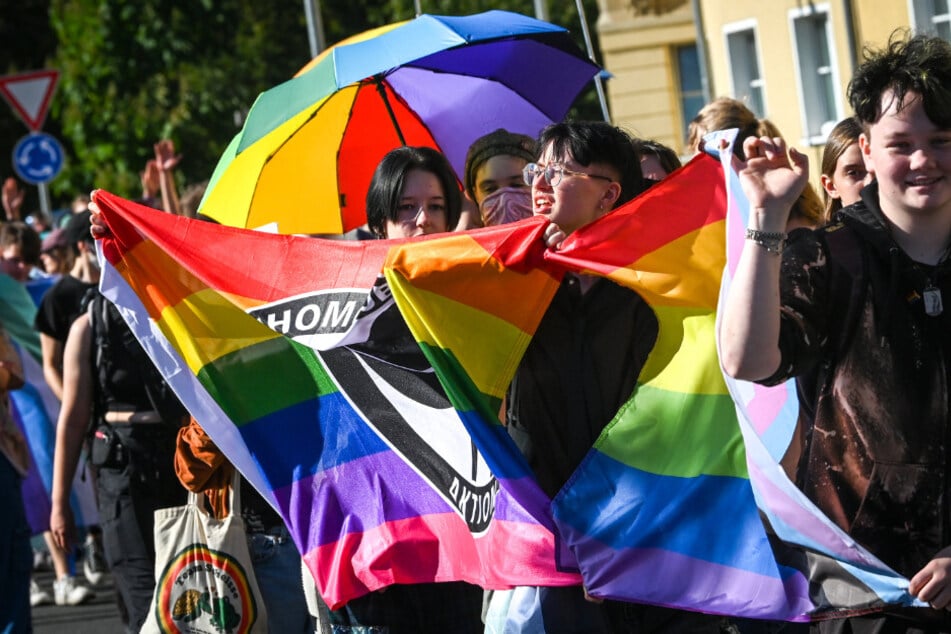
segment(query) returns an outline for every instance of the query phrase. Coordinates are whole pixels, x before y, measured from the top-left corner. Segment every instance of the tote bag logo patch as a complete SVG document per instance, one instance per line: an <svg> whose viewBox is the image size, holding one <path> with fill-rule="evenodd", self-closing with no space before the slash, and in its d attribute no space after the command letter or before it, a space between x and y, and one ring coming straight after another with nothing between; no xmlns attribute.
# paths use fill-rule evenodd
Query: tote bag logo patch
<svg viewBox="0 0 951 634"><path fill-rule="evenodd" d="M204 544L194 544L182 550L171 559L158 581L156 611L155 615L163 632L187 634L242 634L250 631L257 617L257 606L244 568L237 560L226 553L209 549Z"/></svg>

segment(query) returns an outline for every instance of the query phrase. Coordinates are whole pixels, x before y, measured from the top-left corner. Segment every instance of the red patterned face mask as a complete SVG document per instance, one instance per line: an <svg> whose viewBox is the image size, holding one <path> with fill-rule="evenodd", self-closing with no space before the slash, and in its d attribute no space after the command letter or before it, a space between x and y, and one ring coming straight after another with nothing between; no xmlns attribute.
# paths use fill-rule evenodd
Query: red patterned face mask
<svg viewBox="0 0 951 634"><path fill-rule="evenodd" d="M480 205L484 226L492 226L504 224L524 219L532 215L531 194L531 189L525 186L519 187L511 186L498 189L487 196Z"/></svg>

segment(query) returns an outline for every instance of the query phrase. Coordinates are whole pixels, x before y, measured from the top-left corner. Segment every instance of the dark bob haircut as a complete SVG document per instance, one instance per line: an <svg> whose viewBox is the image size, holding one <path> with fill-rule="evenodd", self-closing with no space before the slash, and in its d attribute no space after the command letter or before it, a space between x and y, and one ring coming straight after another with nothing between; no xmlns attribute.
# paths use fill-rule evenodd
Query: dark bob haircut
<svg viewBox="0 0 951 634"><path fill-rule="evenodd" d="M377 166L368 189L366 200L366 210L368 226L373 234L379 238L386 238L386 220L396 221L397 210L404 186L406 175L409 171L416 169L431 173L437 177L443 189L446 202L447 229L451 231L457 225L461 212L462 201L458 181L449 162L443 154L429 147L417 147L405 146L389 151Z"/></svg>

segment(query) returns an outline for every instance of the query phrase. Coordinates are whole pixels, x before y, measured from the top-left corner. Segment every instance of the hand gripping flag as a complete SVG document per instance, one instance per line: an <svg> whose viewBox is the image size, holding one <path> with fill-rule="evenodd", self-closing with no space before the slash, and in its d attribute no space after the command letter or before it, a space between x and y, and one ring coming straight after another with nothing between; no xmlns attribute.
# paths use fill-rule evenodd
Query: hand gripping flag
<svg viewBox="0 0 951 634"><path fill-rule="evenodd" d="M733 404L716 355L715 318L726 253L728 169L704 154L638 199L573 234L558 251L544 249L541 219L432 239L351 243L259 234L167 216L100 192L95 197L114 236L101 246L107 262L102 285L189 409L236 466L280 510L330 606L389 584L464 579L490 588L583 583L596 596L757 618L802 620L909 601L905 581L848 539L795 490L761 442L759 432L781 439L780 411L795 411L795 404L755 410ZM658 315L659 337L634 392L553 504L544 497L496 417L501 397L564 272L600 275L638 291Z"/></svg>

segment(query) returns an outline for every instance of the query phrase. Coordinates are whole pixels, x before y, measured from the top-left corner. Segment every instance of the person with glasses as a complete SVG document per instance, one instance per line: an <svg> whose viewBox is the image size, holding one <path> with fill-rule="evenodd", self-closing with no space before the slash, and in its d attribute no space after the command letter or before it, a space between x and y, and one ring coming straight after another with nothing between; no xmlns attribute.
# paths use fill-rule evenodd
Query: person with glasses
<svg viewBox="0 0 951 634"><path fill-rule="evenodd" d="M526 458L543 490L552 498L562 489L604 428L633 393L639 373L656 341L658 325L654 312L637 293L604 278L567 274L543 317L515 375L506 397L506 422L509 433ZM548 246L556 248L576 231L602 217L640 193L645 186L638 155L629 134L604 122L569 122L550 125L540 133L538 161L524 167L525 181L532 186L533 212L552 221L544 233ZM568 587L524 587L492 594L487 611L487 632L609 633L614 632L719 632L721 618L623 602L589 600L582 586Z"/></svg>

